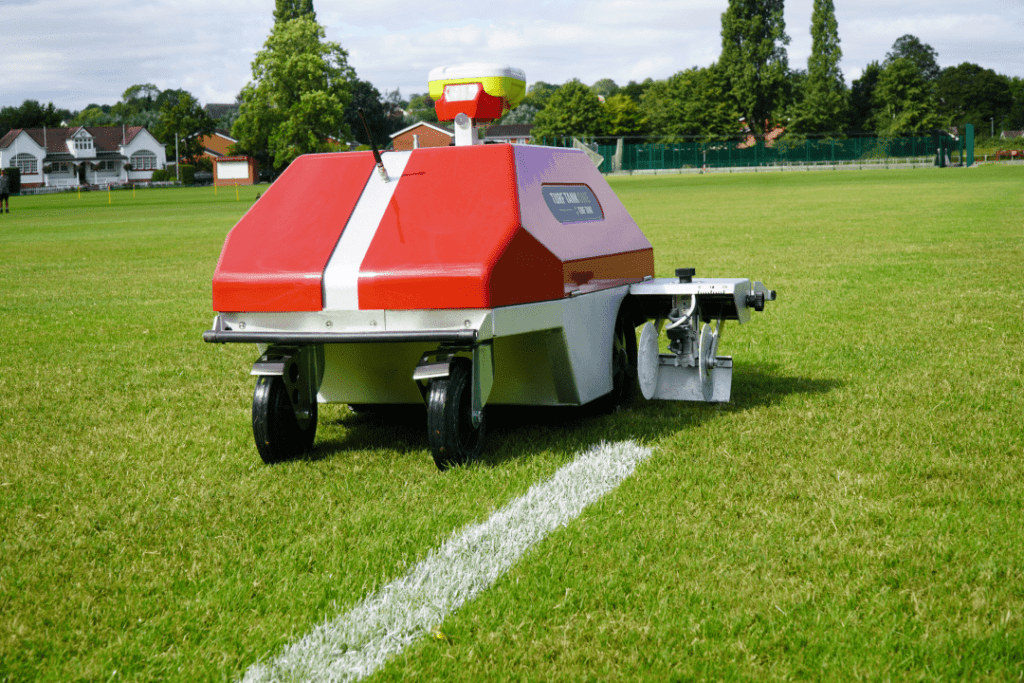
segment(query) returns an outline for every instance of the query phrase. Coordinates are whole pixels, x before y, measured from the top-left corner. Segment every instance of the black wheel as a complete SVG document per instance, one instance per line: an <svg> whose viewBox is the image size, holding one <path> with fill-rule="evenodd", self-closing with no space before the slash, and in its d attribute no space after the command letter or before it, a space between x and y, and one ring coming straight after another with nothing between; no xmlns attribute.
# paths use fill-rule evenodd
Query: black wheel
<svg viewBox="0 0 1024 683"><path fill-rule="evenodd" d="M474 427L472 421L472 398L471 391L472 365L467 359L455 358L451 363L448 377L432 380L429 385L427 397L427 411L428 441L435 463L440 470L467 463L478 456L482 448L485 426L482 417L479 425Z"/></svg>
<svg viewBox="0 0 1024 683"><path fill-rule="evenodd" d="M252 410L252 422L254 438L259 455L265 463L270 464L293 458L309 450L312 446L315 437L318 413L316 401L310 404L307 415L300 420L296 415L288 396L284 380L277 376L258 376L254 392Z"/></svg>
<svg viewBox="0 0 1024 683"><path fill-rule="evenodd" d="M634 399L638 385L636 332L625 306L622 306L617 317L613 334L612 353L612 391L596 401L598 410L611 413Z"/></svg>

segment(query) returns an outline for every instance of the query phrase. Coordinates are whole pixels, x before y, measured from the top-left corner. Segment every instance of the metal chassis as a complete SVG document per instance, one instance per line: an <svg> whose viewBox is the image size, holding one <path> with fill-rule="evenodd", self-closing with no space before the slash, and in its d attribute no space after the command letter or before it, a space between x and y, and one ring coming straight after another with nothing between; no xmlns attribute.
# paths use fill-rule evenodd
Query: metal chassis
<svg viewBox="0 0 1024 683"><path fill-rule="evenodd" d="M415 342L438 345L436 349L422 353L411 374L422 397L430 380L448 376L452 360L460 354L472 359L472 414L474 426L478 425L495 383L495 340L500 337L548 330L562 333L560 362L578 366L586 364L585 351L602 348L603 335L610 337L619 306L626 306L634 324L655 319L657 333L676 325L689 330L672 354L657 354L655 390L649 398L722 402L730 400L732 357L717 355L718 342L725 320L750 321L752 308L760 311L776 294L761 283L743 279L700 279L684 277L652 279L555 301L490 309L403 311L325 311L286 313L223 313L216 316L212 329L202 335L209 343L256 343L262 354L252 368L252 375L278 375L285 378L297 417L301 418L308 401L316 401L325 372L324 344L391 344ZM564 378L557 393L584 403L594 399L594 386L565 388ZM576 299L599 302L599 316L574 304ZM590 344L586 350L573 349L573 339ZM603 303L587 298L601 295ZM580 382L571 369L572 381Z"/></svg>

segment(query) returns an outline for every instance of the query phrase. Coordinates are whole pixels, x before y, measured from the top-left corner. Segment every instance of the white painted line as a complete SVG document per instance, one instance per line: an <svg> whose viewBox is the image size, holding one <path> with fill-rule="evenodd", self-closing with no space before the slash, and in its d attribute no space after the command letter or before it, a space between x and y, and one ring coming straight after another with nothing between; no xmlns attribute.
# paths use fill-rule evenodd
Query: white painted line
<svg viewBox="0 0 1024 683"><path fill-rule="evenodd" d="M387 152L381 156L390 181L385 183L375 169L371 174L328 262L323 275L324 310L359 310L358 297L358 283L360 268L410 158L412 152Z"/></svg>
<svg viewBox="0 0 1024 683"><path fill-rule="evenodd" d="M442 624L445 617L479 594L515 565L528 549L546 537L551 532L575 519L587 506L618 487L652 451L629 441L595 446L558 470L551 478L531 487L528 492L491 516L487 521L455 532L451 538L414 567L407 575L388 584L347 611L322 625L270 661L251 666L244 676L244 682L301 681L313 683L355 681L374 673L386 660Z"/></svg>

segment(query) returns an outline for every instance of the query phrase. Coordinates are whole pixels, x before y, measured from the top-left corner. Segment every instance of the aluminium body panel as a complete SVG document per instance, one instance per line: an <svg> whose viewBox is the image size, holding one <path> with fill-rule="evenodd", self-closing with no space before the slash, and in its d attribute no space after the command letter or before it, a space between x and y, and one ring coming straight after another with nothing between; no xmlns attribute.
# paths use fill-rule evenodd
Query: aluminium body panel
<svg viewBox="0 0 1024 683"><path fill-rule="evenodd" d="M291 313L260 312L220 314L214 326L227 336L220 341L231 341L232 332L239 335L266 334L301 340L303 335L317 333L317 342L324 345L324 373L319 392L320 403L415 403L423 400L411 375L422 355L439 347L439 340L422 339L384 343L379 340L386 335L436 334L440 341L455 341L446 335L473 333L475 343L486 343L493 338L494 381L487 403L530 405L583 405L612 390L611 352L615 321L620 305L628 293L628 285L554 301L486 309L398 311L334 311Z"/></svg>

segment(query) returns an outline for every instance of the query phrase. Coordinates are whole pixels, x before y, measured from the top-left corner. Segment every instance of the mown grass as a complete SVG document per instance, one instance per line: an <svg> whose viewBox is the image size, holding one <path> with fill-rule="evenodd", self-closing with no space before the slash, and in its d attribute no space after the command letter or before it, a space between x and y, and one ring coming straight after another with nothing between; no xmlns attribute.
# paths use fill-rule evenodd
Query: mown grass
<svg viewBox="0 0 1024 683"><path fill-rule="evenodd" d="M0 681L230 680L409 567L461 525L479 521L599 439L638 438L657 450L632 478L534 551L496 586L444 622L443 635L404 652L376 675L383 679L481 680L927 679L1018 680L1024 677L1024 479L1021 462L1024 320L1020 280L1024 251L1024 169L985 169L612 179L617 192L654 244L659 276L688 265L704 276L750 276L778 290L780 298L748 326L726 326L722 350L736 359L732 404L722 406L646 403L601 419L570 412L492 411L485 462L439 474L429 458L421 415L354 416L341 406L323 407L316 451L310 459L272 467L259 465L249 428L252 347L203 345L199 337L212 318L208 285L225 233L251 203L256 190L214 195L210 189L103 194L16 198L0 229Z"/></svg>

